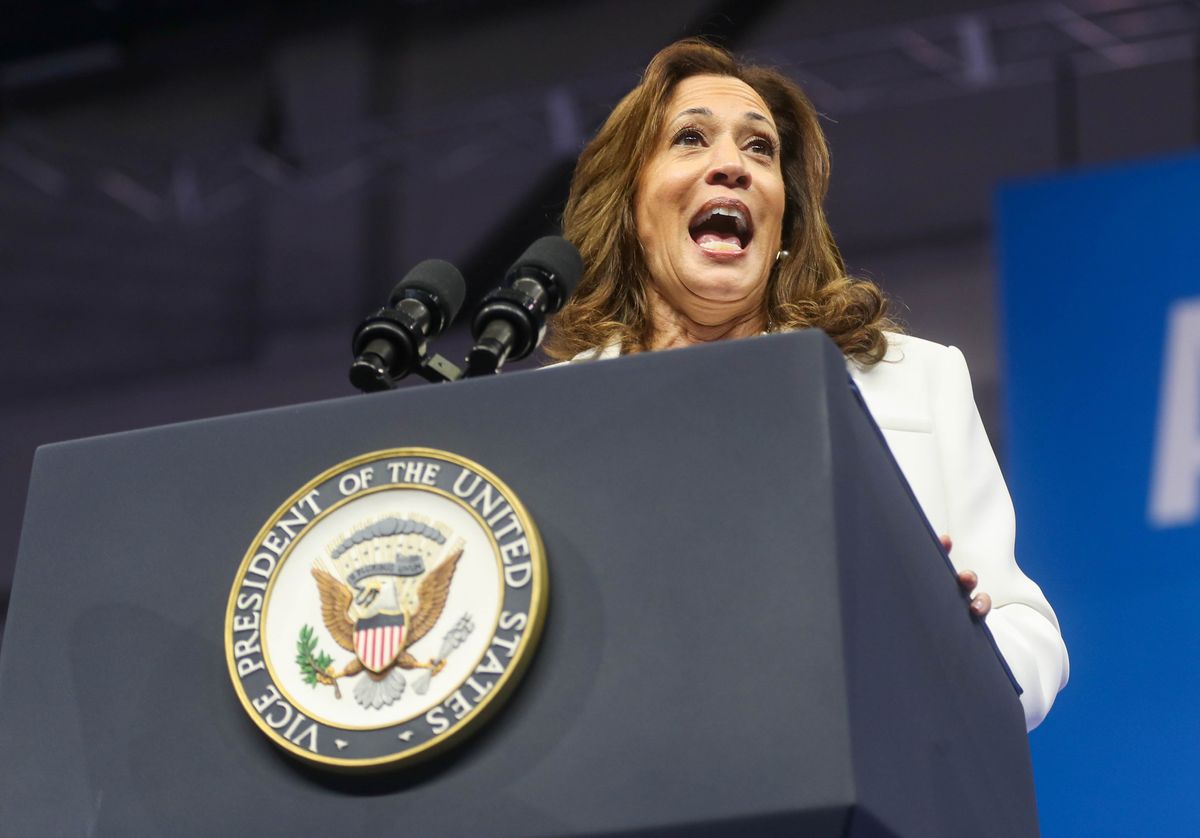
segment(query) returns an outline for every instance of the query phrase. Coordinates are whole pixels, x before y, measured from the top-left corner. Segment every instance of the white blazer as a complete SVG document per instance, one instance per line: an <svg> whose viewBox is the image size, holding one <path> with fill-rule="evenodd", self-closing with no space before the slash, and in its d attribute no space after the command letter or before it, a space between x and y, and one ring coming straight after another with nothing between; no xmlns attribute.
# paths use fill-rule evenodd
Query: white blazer
<svg viewBox="0 0 1200 838"><path fill-rule="evenodd" d="M1023 692L1021 698L1028 731L1040 724L1069 677L1069 661L1056 616L1039 587L1020 570L1015 559L1015 516L1010 496L975 405L967 365L960 350L913 337L888 334L889 348L883 361L866 369L849 362L850 372L935 533L952 537L951 563L959 570L973 570L979 577L978 591L989 593L994 606L985 620Z"/></svg>
<svg viewBox="0 0 1200 838"><path fill-rule="evenodd" d="M1020 687L1028 731L1041 723L1068 678L1069 661L1056 616L1038 586L1022 573L1014 558L1015 517L1011 499L975 405L966 364L960 350L913 337L888 333L889 349L883 361L867 368L848 361L851 374L934 531L952 537L951 563L959 570L973 570L979 577L978 591L990 594L994 606L985 621ZM579 354L572 362L611 358L620 355L619 345Z"/></svg>

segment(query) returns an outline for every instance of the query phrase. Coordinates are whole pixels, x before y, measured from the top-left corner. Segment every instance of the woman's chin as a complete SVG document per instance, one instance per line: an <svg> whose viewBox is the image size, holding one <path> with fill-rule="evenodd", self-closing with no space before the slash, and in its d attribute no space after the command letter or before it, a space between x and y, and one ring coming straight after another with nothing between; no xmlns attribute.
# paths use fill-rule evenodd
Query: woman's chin
<svg viewBox="0 0 1200 838"><path fill-rule="evenodd" d="M689 273L683 284L690 295L713 305L742 303L749 298L760 294L765 287L767 272L756 269L747 259L736 262L697 264Z"/></svg>

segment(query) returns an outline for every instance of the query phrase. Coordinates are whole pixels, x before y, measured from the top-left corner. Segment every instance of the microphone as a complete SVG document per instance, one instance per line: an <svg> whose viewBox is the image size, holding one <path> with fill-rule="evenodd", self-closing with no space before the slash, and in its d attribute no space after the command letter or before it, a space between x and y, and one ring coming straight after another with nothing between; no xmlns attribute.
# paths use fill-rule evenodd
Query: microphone
<svg viewBox="0 0 1200 838"><path fill-rule="evenodd" d="M351 383L360 391L371 392L394 388L395 382L416 370L432 380L446 380L451 376L426 370L428 345L427 340L440 334L453 320L461 308L466 296L466 283L458 269L444 260L430 259L417 264L396 286L390 296L388 306L380 309L361 323L355 331L352 342L354 359L349 374Z"/></svg>
<svg viewBox="0 0 1200 838"><path fill-rule="evenodd" d="M472 333L475 343L467 359L466 378L497 373L506 360L519 360L529 355L541 342L544 336L546 315L559 311L582 275L583 265L578 250L563 237L549 236L536 240L509 269L502 286L488 293L483 299L472 324Z"/></svg>

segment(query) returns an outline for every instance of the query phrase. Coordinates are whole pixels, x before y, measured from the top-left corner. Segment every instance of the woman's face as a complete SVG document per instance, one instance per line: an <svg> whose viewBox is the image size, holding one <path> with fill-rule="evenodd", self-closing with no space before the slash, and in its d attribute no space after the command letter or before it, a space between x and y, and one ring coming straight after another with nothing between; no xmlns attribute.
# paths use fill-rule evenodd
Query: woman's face
<svg viewBox="0 0 1200 838"><path fill-rule="evenodd" d="M684 79L675 88L657 144L640 175L635 203L637 232L655 288L675 310L702 324L714 325L758 308L780 245L786 193L779 158L779 135L770 112L760 96L744 82L728 76L700 75Z"/></svg>

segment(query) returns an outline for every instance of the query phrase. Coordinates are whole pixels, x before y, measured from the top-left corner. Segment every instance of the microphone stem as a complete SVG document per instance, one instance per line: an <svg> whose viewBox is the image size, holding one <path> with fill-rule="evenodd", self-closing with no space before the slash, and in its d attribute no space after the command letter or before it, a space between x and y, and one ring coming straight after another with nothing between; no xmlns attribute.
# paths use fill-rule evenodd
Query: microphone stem
<svg viewBox="0 0 1200 838"><path fill-rule="evenodd" d="M496 319L489 323L476 341L468 357L465 377L477 377L496 373L507 359L517 336L514 329L506 320Z"/></svg>

